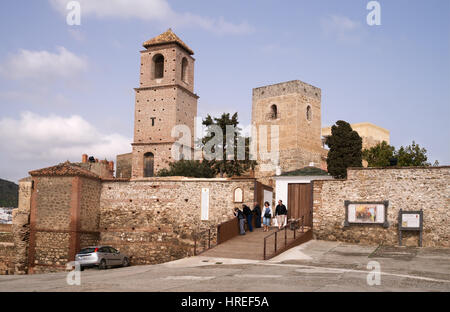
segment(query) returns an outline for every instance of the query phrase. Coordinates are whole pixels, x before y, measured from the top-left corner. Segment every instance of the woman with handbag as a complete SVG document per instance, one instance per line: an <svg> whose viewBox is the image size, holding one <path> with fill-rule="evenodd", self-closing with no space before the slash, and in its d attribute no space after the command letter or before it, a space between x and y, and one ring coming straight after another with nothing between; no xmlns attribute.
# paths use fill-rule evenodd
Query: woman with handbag
<svg viewBox="0 0 450 312"><path fill-rule="evenodd" d="M269 228L272 216L272 210L268 201L267 200L264 204L263 219L263 226L264 224L263 232L265 232L269 231Z"/></svg>

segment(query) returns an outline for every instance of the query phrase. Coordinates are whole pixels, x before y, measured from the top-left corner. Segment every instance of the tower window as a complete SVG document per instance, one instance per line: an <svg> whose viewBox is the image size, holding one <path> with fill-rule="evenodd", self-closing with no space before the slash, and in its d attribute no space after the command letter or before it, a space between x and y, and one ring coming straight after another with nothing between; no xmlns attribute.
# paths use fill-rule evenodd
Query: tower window
<svg viewBox="0 0 450 312"><path fill-rule="evenodd" d="M185 82L187 82L187 72L188 62L186 57L185 56L182 60L182 65L181 76L181 80Z"/></svg>
<svg viewBox="0 0 450 312"><path fill-rule="evenodd" d="M154 154L150 152L144 154L144 177L153 177L154 173Z"/></svg>
<svg viewBox="0 0 450 312"><path fill-rule="evenodd" d="M270 109L270 111L269 118L272 119L277 119L278 117L278 112L277 107L276 105L272 105Z"/></svg>
<svg viewBox="0 0 450 312"><path fill-rule="evenodd" d="M312 111L311 106L308 105L306 111L306 117L308 121L311 121L312 119Z"/></svg>
<svg viewBox="0 0 450 312"><path fill-rule="evenodd" d="M153 57L153 73L154 79L156 79L163 78L164 74L164 59L163 55L159 54L158 54Z"/></svg>

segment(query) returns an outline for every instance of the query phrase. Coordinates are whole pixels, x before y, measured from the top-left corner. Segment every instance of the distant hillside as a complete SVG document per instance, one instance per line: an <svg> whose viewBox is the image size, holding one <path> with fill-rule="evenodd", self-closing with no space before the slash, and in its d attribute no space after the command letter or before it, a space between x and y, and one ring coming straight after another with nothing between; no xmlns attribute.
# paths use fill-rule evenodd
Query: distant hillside
<svg viewBox="0 0 450 312"><path fill-rule="evenodd" d="M0 180L0 207L18 207L18 185L12 182L1 179Z"/></svg>

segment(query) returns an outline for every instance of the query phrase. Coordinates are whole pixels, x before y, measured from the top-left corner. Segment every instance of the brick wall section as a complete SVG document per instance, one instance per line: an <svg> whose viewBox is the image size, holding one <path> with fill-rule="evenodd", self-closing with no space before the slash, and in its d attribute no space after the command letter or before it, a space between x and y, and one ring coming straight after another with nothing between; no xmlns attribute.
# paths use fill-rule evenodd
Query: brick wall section
<svg viewBox="0 0 450 312"><path fill-rule="evenodd" d="M314 233L317 239L345 241L355 243L397 245L398 241L398 232L397 222L399 210L424 210L424 219L423 246L429 246L450 247L450 167L422 167L424 168L348 169L348 180L314 181L313 188ZM389 201L388 214L389 228L386 229L378 225L372 225L343 227L345 216L344 200L357 201ZM418 246L418 233L411 232L404 235L403 244Z"/></svg>
<svg viewBox="0 0 450 312"><path fill-rule="evenodd" d="M73 177L48 177L42 176L33 178L33 182L34 186L32 194L30 220L30 242L28 258L28 269L29 273L53 272L57 270L56 266L62 266L69 261L69 249L71 217L71 207L73 187Z"/></svg>
<svg viewBox="0 0 450 312"><path fill-rule="evenodd" d="M101 238L101 243L112 245L130 256L132 264L151 264L169 261L192 255L193 251L193 244L192 233L216 225L233 217L232 208L242 205L233 203L233 190L237 187L241 187L244 191L244 197L245 203L251 206L254 199L254 179L229 180L211 179L195 179L155 178L145 180L126 182L104 182L102 192L100 204L101 216L100 220ZM209 188L210 198L209 221L201 221L201 188Z"/></svg>

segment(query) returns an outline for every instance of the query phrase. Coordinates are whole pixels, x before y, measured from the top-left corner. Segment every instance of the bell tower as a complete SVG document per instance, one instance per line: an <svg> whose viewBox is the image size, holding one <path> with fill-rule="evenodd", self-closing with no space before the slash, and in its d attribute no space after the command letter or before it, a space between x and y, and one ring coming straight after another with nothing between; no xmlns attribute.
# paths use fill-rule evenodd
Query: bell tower
<svg viewBox="0 0 450 312"><path fill-rule="evenodd" d="M194 120L197 114L197 103L198 97L194 92L194 67L195 59L191 56L195 53L170 29L164 33L143 43L145 50L141 51L140 74L140 87L135 89L135 111L134 134L132 157L132 178L152 177L160 170L168 167L169 163L173 161L171 149L177 138L171 137L172 129L177 125L187 125L191 132L191 143L193 148L194 136Z"/></svg>

